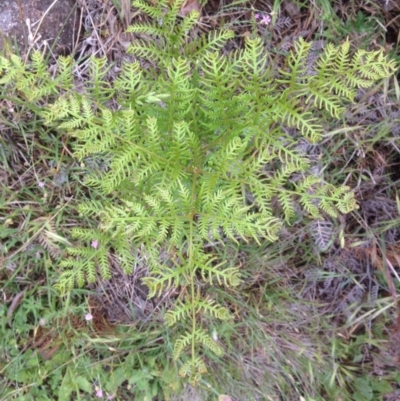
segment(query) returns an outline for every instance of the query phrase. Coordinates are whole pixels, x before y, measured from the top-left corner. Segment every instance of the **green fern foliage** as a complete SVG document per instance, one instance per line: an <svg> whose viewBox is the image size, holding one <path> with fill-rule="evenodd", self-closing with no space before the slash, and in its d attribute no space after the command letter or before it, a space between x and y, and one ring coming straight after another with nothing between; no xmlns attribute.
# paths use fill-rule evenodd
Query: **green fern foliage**
<svg viewBox="0 0 400 401"><path fill-rule="evenodd" d="M0 83L30 101L49 126L72 137L75 156L84 163L88 157L95 157L107 166L104 170L86 174L86 184L102 193L102 200L93 199L79 206L79 213L99 220L96 228L77 228L72 232L77 246L67 249L69 257L60 264L63 271L57 286L62 291L110 276L110 254L114 253L126 271L132 270L138 251L146 256L150 274L144 280L153 296L160 296L167 288L184 289L174 308L165 314L165 324L187 328L176 339L173 358L182 361L180 373L195 384L206 370L205 355L210 352L223 355L223 347L208 334L207 321L211 319L233 320L229 311L205 294L204 285L231 288L241 283L239 268L215 257L209 250L211 244L276 241L283 224L290 224L303 213L319 220L324 214L334 217L355 209L357 205L350 188L334 186L312 171L312 160L298 148L299 140L317 142L332 119L341 118L348 103L354 100L358 88L368 87L393 73L397 66L380 52L350 51L350 42L345 42L339 47L328 45L310 70L307 61L311 45L300 39L279 69L268 61L261 37L248 38L244 49L229 53L225 46L234 36L231 31L222 31L203 36L196 31L198 14L193 13L183 19L178 16L182 1L158 1L155 6L142 0L132 3L149 17L150 22L128 28L135 37L129 50L137 60L123 65L119 75L112 83L108 78L106 59L90 59L89 78L80 94L73 90L72 59L60 58L57 75L51 77L39 53L35 53L28 67L17 57L0 58Z"/></svg>

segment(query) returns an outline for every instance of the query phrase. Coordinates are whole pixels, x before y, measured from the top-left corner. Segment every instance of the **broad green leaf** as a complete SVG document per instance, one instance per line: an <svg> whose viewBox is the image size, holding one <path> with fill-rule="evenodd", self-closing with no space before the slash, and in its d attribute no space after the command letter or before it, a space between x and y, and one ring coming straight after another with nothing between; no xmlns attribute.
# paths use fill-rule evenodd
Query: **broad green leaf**
<svg viewBox="0 0 400 401"><path fill-rule="evenodd" d="M68 367L60 387L58 394L58 401L70 401L70 399L72 392L76 390L75 381L75 380L72 373Z"/></svg>
<svg viewBox="0 0 400 401"><path fill-rule="evenodd" d="M80 390L84 391L88 393L91 393L93 389L91 384L89 381L89 380L82 376L79 376L75 378L75 381Z"/></svg>

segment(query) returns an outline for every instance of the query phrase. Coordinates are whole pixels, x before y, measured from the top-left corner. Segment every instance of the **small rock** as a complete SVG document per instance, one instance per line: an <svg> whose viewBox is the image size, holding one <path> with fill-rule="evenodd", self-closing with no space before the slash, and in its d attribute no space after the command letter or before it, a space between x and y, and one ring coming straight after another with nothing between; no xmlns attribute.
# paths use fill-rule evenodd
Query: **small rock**
<svg viewBox="0 0 400 401"><path fill-rule="evenodd" d="M25 54L31 45L34 49L43 49L45 40L50 47L56 42L53 52L60 54L68 54L73 48L79 26L79 16L77 7L75 5L77 0L59 0L55 2L52 0L0 0L0 52L8 45L12 46L10 50L15 51L15 44L16 42L21 55ZM28 18L30 27L26 24Z"/></svg>

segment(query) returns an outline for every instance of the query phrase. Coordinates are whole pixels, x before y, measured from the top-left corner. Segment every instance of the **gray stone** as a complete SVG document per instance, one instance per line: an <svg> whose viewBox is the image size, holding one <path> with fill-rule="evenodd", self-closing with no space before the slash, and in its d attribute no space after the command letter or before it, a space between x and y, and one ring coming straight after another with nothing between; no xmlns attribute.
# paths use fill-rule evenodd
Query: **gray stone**
<svg viewBox="0 0 400 401"><path fill-rule="evenodd" d="M76 38L79 25L78 11L76 5L76 0L0 0L0 51L7 47L14 51L16 42L20 54L25 54L30 47L36 49L42 49L51 47L55 43L53 51L58 54L68 54L73 48ZM30 29L27 24L27 18L30 22Z"/></svg>

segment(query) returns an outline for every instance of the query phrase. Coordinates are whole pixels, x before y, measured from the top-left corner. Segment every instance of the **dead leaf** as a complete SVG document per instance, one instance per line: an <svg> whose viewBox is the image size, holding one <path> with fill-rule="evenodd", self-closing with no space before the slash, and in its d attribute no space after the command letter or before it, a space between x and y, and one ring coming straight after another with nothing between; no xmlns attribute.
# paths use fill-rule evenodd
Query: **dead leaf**
<svg viewBox="0 0 400 401"><path fill-rule="evenodd" d="M24 297L25 291L23 291L15 295L7 312L7 318L9 319L12 315L14 311L20 303ZM11 327L11 323L9 323L10 325Z"/></svg>
<svg viewBox="0 0 400 401"><path fill-rule="evenodd" d="M186 0L183 4L179 13L179 16L184 17L193 11L199 11L197 12L201 13L201 6L197 0Z"/></svg>
<svg viewBox="0 0 400 401"><path fill-rule="evenodd" d="M222 394L220 395L219 396L218 401L232 401L231 397L227 395Z"/></svg>

